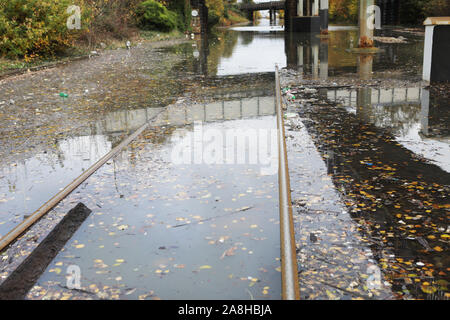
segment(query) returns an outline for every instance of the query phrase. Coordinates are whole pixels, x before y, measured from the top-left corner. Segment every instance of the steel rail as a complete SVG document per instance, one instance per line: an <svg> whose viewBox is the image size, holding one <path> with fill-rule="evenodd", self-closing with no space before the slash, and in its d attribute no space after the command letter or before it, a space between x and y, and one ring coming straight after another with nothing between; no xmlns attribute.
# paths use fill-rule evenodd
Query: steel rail
<svg viewBox="0 0 450 320"><path fill-rule="evenodd" d="M290 184L286 146L281 98L281 93L278 64L275 67L275 83L276 99L277 121L278 134L279 178L279 196L280 218L280 233L281 255L282 287L282 296L283 300L300 300L300 294L298 276L298 269L297 265L292 208Z"/></svg>
<svg viewBox="0 0 450 320"><path fill-rule="evenodd" d="M150 122L148 121L137 129L134 133L129 136L90 167L68 185L54 196L28 217L15 227L3 237L0 240L0 252L15 240L58 204L83 182L94 173L109 160L120 152L125 147L143 132L148 127ZM157 114L153 119L157 116Z"/></svg>

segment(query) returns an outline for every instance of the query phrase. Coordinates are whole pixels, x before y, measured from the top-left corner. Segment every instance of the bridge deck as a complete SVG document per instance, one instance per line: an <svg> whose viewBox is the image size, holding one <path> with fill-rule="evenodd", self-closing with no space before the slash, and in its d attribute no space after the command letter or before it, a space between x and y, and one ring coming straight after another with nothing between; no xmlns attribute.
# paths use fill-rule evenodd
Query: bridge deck
<svg viewBox="0 0 450 320"><path fill-rule="evenodd" d="M285 8L285 1L271 1L269 2L259 3L255 3L241 4L237 7L242 10L253 11L266 10L273 9L280 10L284 10Z"/></svg>

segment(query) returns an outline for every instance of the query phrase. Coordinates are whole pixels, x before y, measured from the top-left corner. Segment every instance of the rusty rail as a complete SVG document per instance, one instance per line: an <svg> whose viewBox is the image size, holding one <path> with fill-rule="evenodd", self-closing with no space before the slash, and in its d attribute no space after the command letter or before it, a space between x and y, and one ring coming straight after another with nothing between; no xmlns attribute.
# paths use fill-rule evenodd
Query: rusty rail
<svg viewBox="0 0 450 320"><path fill-rule="evenodd" d="M110 159L120 152L125 147L143 132L148 127L150 122L146 122L132 134L125 139L118 145L110 151L79 176L63 189L39 208L27 218L0 239L0 252L26 231L59 203L89 177L94 173Z"/></svg>
<svg viewBox="0 0 450 320"><path fill-rule="evenodd" d="M295 243L290 184L284 128L283 113L281 105L281 92L278 65L275 66L275 80L276 102L277 118L279 162L279 196L280 218L280 233L281 255L282 285L282 296L283 300L300 300L298 274Z"/></svg>

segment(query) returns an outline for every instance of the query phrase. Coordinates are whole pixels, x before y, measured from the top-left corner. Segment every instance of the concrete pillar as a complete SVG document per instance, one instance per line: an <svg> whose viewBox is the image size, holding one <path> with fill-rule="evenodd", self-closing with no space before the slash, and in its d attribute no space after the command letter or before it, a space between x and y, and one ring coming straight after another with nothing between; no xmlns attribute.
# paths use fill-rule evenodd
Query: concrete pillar
<svg viewBox="0 0 450 320"><path fill-rule="evenodd" d="M298 0L297 9L297 16L304 16L303 7L303 0Z"/></svg>
<svg viewBox="0 0 450 320"><path fill-rule="evenodd" d="M313 10L312 15L314 16L318 16L319 14L319 1L321 0L314 0L313 5Z"/></svg>
<svg viewBox="0 0 450 320"><path fill-rule="evenodd" d="M296 16L297 14L297 1L299 0L285 0L285 15L284 17L285 31L288 32L292 30L292 18Z"/></svg>
<svg viewBox="0 0 450 320"><path fill-rule="evenodd" d="M329 0L320 0L320 12L321 28L321 32L327 34L328 32L329 16L328 12L329 6Z"/></svg>
<svg viewBox="0 0 450 320"><path fill-rule="evenodd" d="M374 5L374 0L360 0L359 21L359 39L358 48L373 48L373 29L369 28L367 22L368 15L367 12L368 7Z"/></svg>

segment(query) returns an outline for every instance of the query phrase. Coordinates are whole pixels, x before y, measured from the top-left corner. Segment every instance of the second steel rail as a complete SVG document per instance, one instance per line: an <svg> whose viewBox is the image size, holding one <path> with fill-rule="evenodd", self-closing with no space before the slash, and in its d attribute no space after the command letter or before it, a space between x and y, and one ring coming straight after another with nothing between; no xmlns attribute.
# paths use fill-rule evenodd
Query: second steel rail
<svg viewBox="0 0 450 320"><path fill-rule="evenodd" d="M300 295L296 254L292 208L290 184L284 127L279 74L278 65L275 66L275 84L276 100L277 122L278 133L279 179L279 197L280 219L280 234L281 256L282 286L282 296L283 300L300 300Z"/></svg>

